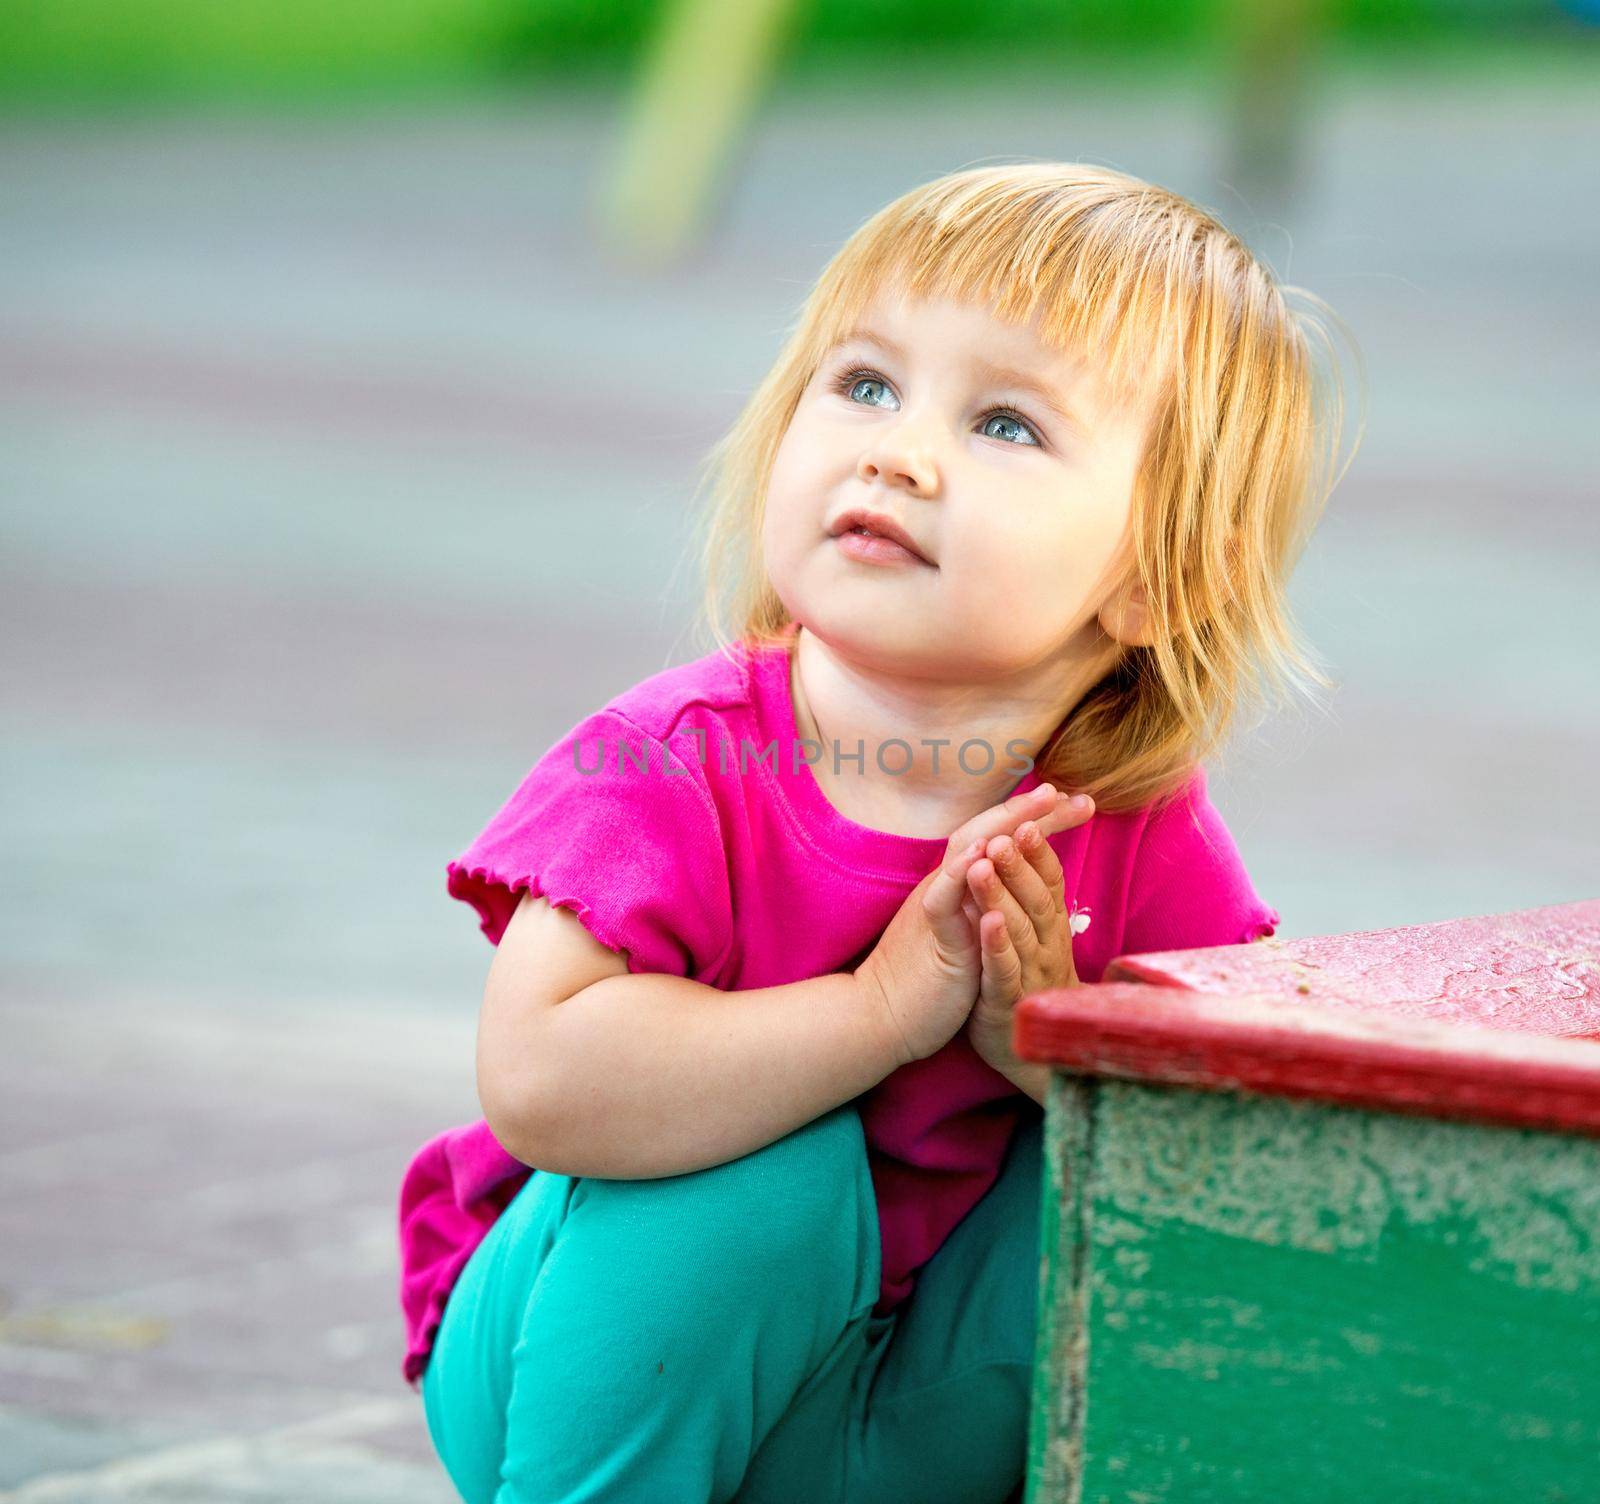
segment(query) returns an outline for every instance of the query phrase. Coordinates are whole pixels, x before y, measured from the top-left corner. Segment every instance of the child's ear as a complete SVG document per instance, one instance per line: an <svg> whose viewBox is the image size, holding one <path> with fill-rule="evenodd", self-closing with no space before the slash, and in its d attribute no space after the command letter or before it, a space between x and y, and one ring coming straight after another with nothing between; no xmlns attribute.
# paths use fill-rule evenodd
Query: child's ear
<svg viewBox="0 0 1600 1504"><path fill-rule="evenodd" d="M1125 646L1149 646L1152 639L1152 626L1144 586L1136 581L1130 581L1112 594L1101 607L1098 618L1106 633Z"/></svg>

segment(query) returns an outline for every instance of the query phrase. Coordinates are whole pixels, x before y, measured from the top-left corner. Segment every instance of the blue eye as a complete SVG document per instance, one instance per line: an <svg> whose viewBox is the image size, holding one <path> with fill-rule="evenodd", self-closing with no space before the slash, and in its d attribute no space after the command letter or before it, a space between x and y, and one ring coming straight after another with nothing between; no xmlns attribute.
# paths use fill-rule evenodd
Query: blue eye
<svg viewBox="0 0 1600 1504"><path fill-rule="evenodd" d="M877 387L884 392L889 389L874 376L862 376L862 378L852 384L850 388L851 400L854 400L854 395L859 387ZM882 406L882 403L870 402L868 406Z"/></svg>
<svg viewBox="0 0 1600 1504"><path fill-rule="evenodd" d="M856 387L881 387L884 391L888 390L888 382L868 371L847 371L834 382L834 392L841 392L853 402L856 398ZM881 403L870 402L865 405L874 408Z"/></svg>
<svg viewBox="0 0 1600 1504"><path fill-rule="evenodd" d="M986 430L989 423L996 422L1008 423L1018 428L1027 435L1032 432L1014 416L1004 411L997 411L987 417L985 424ZM1033 438L1028 438L1023 442L1032 443L1038 442Z"/></svg>
<svg viewBox="0 0 1600 1504"><path fill-rule="evenodd" d="M846 397L849 401L855 401L855 391L862 386L876 386L888 391L888 384L879 374L869 369L853 369L836 376L830 384L831 390ZM1020 414L1004 408L992 410L984 415L984 430L991 422L1000 421L1010 424L1024 436L1021 440L1006 440L1023 446L1043 447L1037 431L1030 422ZM861 405L881 405L876 400ZM991 437L1002 437L998 434L985 435Z"/></svg>

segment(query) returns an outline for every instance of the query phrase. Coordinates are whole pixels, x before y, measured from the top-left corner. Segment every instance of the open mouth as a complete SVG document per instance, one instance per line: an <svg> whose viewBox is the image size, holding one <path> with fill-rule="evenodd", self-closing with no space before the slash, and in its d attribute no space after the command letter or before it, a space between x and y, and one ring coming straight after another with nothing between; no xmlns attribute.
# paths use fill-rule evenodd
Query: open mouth
<svg viewBox="0 0 1600 1504"><path fill-rule="evenodd" d="M850 558L869 564L931 567L928 561L895 540L871 532L864 528L854 528L837 534L834 540L840 551Z"/></svg>
<svg viewBox="0 0 1600 1504"><path fill-rule="evenodd" d="M848 514L828 529L838 549L849 558L863 563L904 567L913 564L933 569L938 567L920 552L914 539L894 518L864 510Z"/></svg>

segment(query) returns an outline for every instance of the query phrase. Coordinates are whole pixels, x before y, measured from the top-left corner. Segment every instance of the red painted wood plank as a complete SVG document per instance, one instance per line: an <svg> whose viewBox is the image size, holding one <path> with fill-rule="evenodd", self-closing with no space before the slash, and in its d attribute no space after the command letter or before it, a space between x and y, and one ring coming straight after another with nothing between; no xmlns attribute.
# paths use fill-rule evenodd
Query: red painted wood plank
<svg viewBox="0 0 1600 1504"><path fill-rule="evenodd" d="M1290 939L1271 937L1250 944L1115 958L1102 973L1104 982L1133 980L1212 993L1248 992L1415 1018L1478 1024L1499 1029L1600 1038L1600 898L1567 904L1386 930Z"/></svg>
<svg viewBox="0 0 1600 1504"><path fill-rule="evenodd" d="M1322 1007L1252 993L1216 994L1131 981L1046 991L1020 1000L1015 1013L1014 1044L1019 1057L1078 1073L1219 1090L1245 1090L1406 1113L1600 1135L1600 1041L1382 1015L1364 1008Z"/></svg>
<svg viewBox="0 0 1600 1504"><path fill-rule="evenodd" d="M1013 1042L1021 1058L1080 1072L1221 1090L1242 1089L1404 1112L1600 1134L1600 899L1403 928L1121 957L1108 964L1101 983L1023 998L1016 1010Z"/></svg>

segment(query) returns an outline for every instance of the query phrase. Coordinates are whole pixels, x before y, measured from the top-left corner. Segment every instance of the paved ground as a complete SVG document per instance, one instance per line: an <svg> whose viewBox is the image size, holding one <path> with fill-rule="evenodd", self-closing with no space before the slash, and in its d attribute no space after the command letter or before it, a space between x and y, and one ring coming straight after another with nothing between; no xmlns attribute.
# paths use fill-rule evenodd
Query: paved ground
<svg viewBox="0 0 1600 1504"><path fill-rule="evenodd" d="M1271 722L1213 777L1258 886L1298 935L1559 902L1600 893L1596 548L1600 114L1591 73L1552 81L1335 77L1321 97L1304 192L1255 228L1217 178L1211 103L1179 79L1133 94L1096 80L962 96L904 82L781 96L750 139L711 247L661 278L606 265L586 241L586 196L611 143L612 106L592 97L307 117L9 123L0 139L0 473L6 864L0 937L0 1501L448 1500L400 1369L393 1205L401 1167L423 1137L473 1115L470 1040L488 952L469 912L444 898L444 868L555 736L617 689L686 654L691 587L683 509L697 461L763 369L814 271L861 217L916 180L995 156L1082 156L1123 166L1211 202L1352 323L1369 363L1373 408L1366 441L1295 587L1305 631L1344 684L1327 720Z"/></svg>

